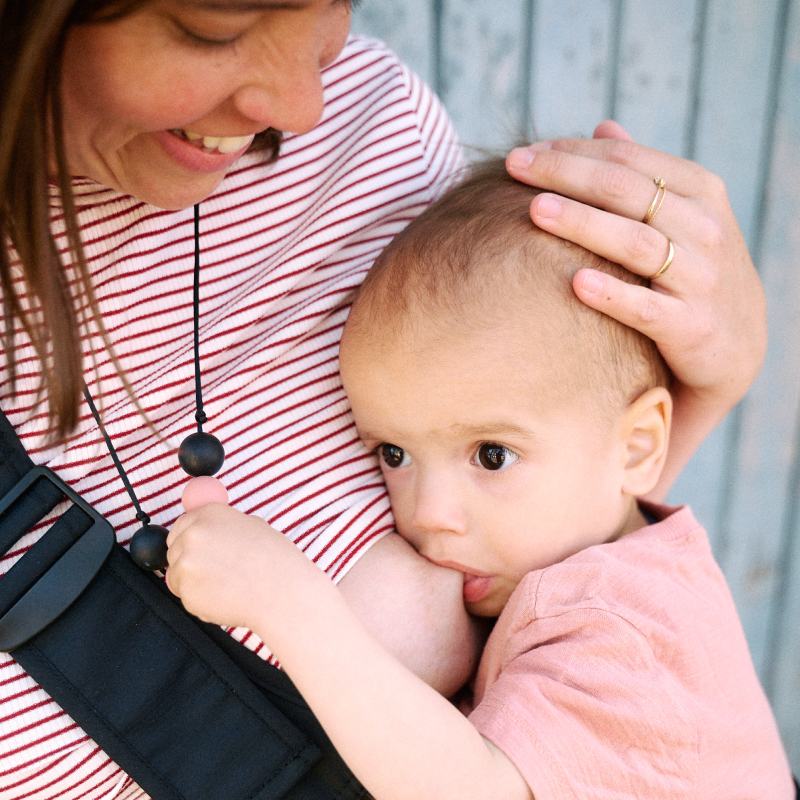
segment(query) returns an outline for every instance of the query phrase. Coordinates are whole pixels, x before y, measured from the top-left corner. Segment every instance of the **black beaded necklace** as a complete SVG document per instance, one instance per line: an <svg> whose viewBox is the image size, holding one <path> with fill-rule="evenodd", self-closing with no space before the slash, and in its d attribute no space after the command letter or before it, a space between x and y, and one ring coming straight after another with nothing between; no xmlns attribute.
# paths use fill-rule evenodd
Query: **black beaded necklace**
<svg viewBox="0 0 800 800"><path fill-rule="evenodd" d="M181 443L178 450L178 461L183 470L192 477L213 476L222 466L225 455L221 442L212 434L204 432L202 428L207 419L203 409L199 348L199 289L200 267L199 226L200 214L198 203L194 208L194 277L193 298L195 398L197 431L186 437ZM144 512L89 392L88 388L84 383L84 397L105 441L107 447L136 511L136 519L143 524L133 535L130 544L130 554L136 564L147 571L163 570L167 565L166 539L169 531L162 526L151 524L149 515Z"/></svg>

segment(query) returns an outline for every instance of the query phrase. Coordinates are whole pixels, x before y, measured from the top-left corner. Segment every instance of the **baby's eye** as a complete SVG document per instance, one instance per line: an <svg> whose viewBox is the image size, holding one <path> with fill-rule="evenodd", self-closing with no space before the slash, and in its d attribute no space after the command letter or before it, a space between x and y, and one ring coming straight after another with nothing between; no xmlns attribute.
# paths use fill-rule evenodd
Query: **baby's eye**
<svg viewBox="0 0 800 800"><path fill-rule="evenodd" d="M507 447L496 443L483 443L478 449L476 455L477 460L480 465L487 470L496 471L502 470L508 468L518 460L519 456Z"/></svg>
<svg viewBox="0 0 800 800"><path fill-rule="evenodd" d="M389 469L394 469L403 466L408 466L411 461L410 456L401 448L396 445L389 443L384 443L378 447L380 457Z"/></svg>

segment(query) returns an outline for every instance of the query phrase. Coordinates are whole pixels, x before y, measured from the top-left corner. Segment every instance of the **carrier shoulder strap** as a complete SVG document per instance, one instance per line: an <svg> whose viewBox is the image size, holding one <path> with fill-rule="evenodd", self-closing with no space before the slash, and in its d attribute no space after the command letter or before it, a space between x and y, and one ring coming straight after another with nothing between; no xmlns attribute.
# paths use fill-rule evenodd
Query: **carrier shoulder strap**
<svg viewBox="0 0 800 800"><path fill-rule="evenodd" d="M48 468L34 466L8 420L0 410L0 554L12 554L25 534L66 498L71 505L0 580L0 650L11 652L14 658L124 771L156 800L271 800L283 797L298 800L354 799L368 797L334 750L312 714L287 677L214 626L205 625L187 613L158 578L137 568L119 545L108 522Z"/></svg>

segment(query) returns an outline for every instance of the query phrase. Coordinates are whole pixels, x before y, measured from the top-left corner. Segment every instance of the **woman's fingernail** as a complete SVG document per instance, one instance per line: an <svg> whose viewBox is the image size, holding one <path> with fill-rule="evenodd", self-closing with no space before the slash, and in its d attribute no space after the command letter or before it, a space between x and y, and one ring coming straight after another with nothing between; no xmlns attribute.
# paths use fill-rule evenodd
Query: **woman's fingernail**
<svg viewBox="0 0 800 800"><path fill-rule="evenodd" d="M540 195L536 201L535 208L535 215L539 218L556 218L562 213L563 205L559 198L552 195Z"/></svg>
<svg viewBox="0 0 800 800"><path fill-rule="evenodd" d="M527 148L516 148L510 152L508 159L509 166L514 169L523 170L530 166L534 159L534 153Z"/></svg>
<svg viewBox="0 0 800 800"><path fill-rule="evenodd" d="M593 270L583 270L580 274L580 289L586 294L600 294L603 288L603 282L599 274Z"/></svg>

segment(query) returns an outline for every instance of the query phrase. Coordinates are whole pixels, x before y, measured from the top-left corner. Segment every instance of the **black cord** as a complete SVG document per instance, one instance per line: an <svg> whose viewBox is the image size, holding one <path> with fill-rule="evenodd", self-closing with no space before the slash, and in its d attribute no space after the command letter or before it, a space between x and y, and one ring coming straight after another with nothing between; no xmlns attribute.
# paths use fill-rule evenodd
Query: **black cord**
<svg viewBox="0 0 800 800"><path fill-rule="evenodd" d="M203 409L200 367L199 340L199 317L200 257L199 236L200 207L198 203L194 205L194 239L195 247L194 270L193 304L194 344L194 360L195 382L196 408L195 418L197 422L198 432L202 432L202 424L208 420Z"/></svg>
<svg viewBox="0 0 800 800"><path fill-rule="evenodd" d="M195 416L198 426L198 431L202 433L202 425L207 419L203 411L200 369L199 342L199 296L200 262L199 231L199 204L195 204L194 209L194 278L193 301L195 392L196 396L196 411ZM144 525L150 524L150 517L142 509L115 448L98 412L88 388L84 382L83 394L108 448L109 452L136 511L136 518Z"/></svg>
<svg viewBox="0 0 800 800"><path fill-rule="evenodd" d="M150 524L150 517L142 509L139 503L133 488L130 482L99 414L96 408L88 388L84 382L84 387L83 394L96 421L124 485L136 510L136 518L144 525Z"/></svg>

